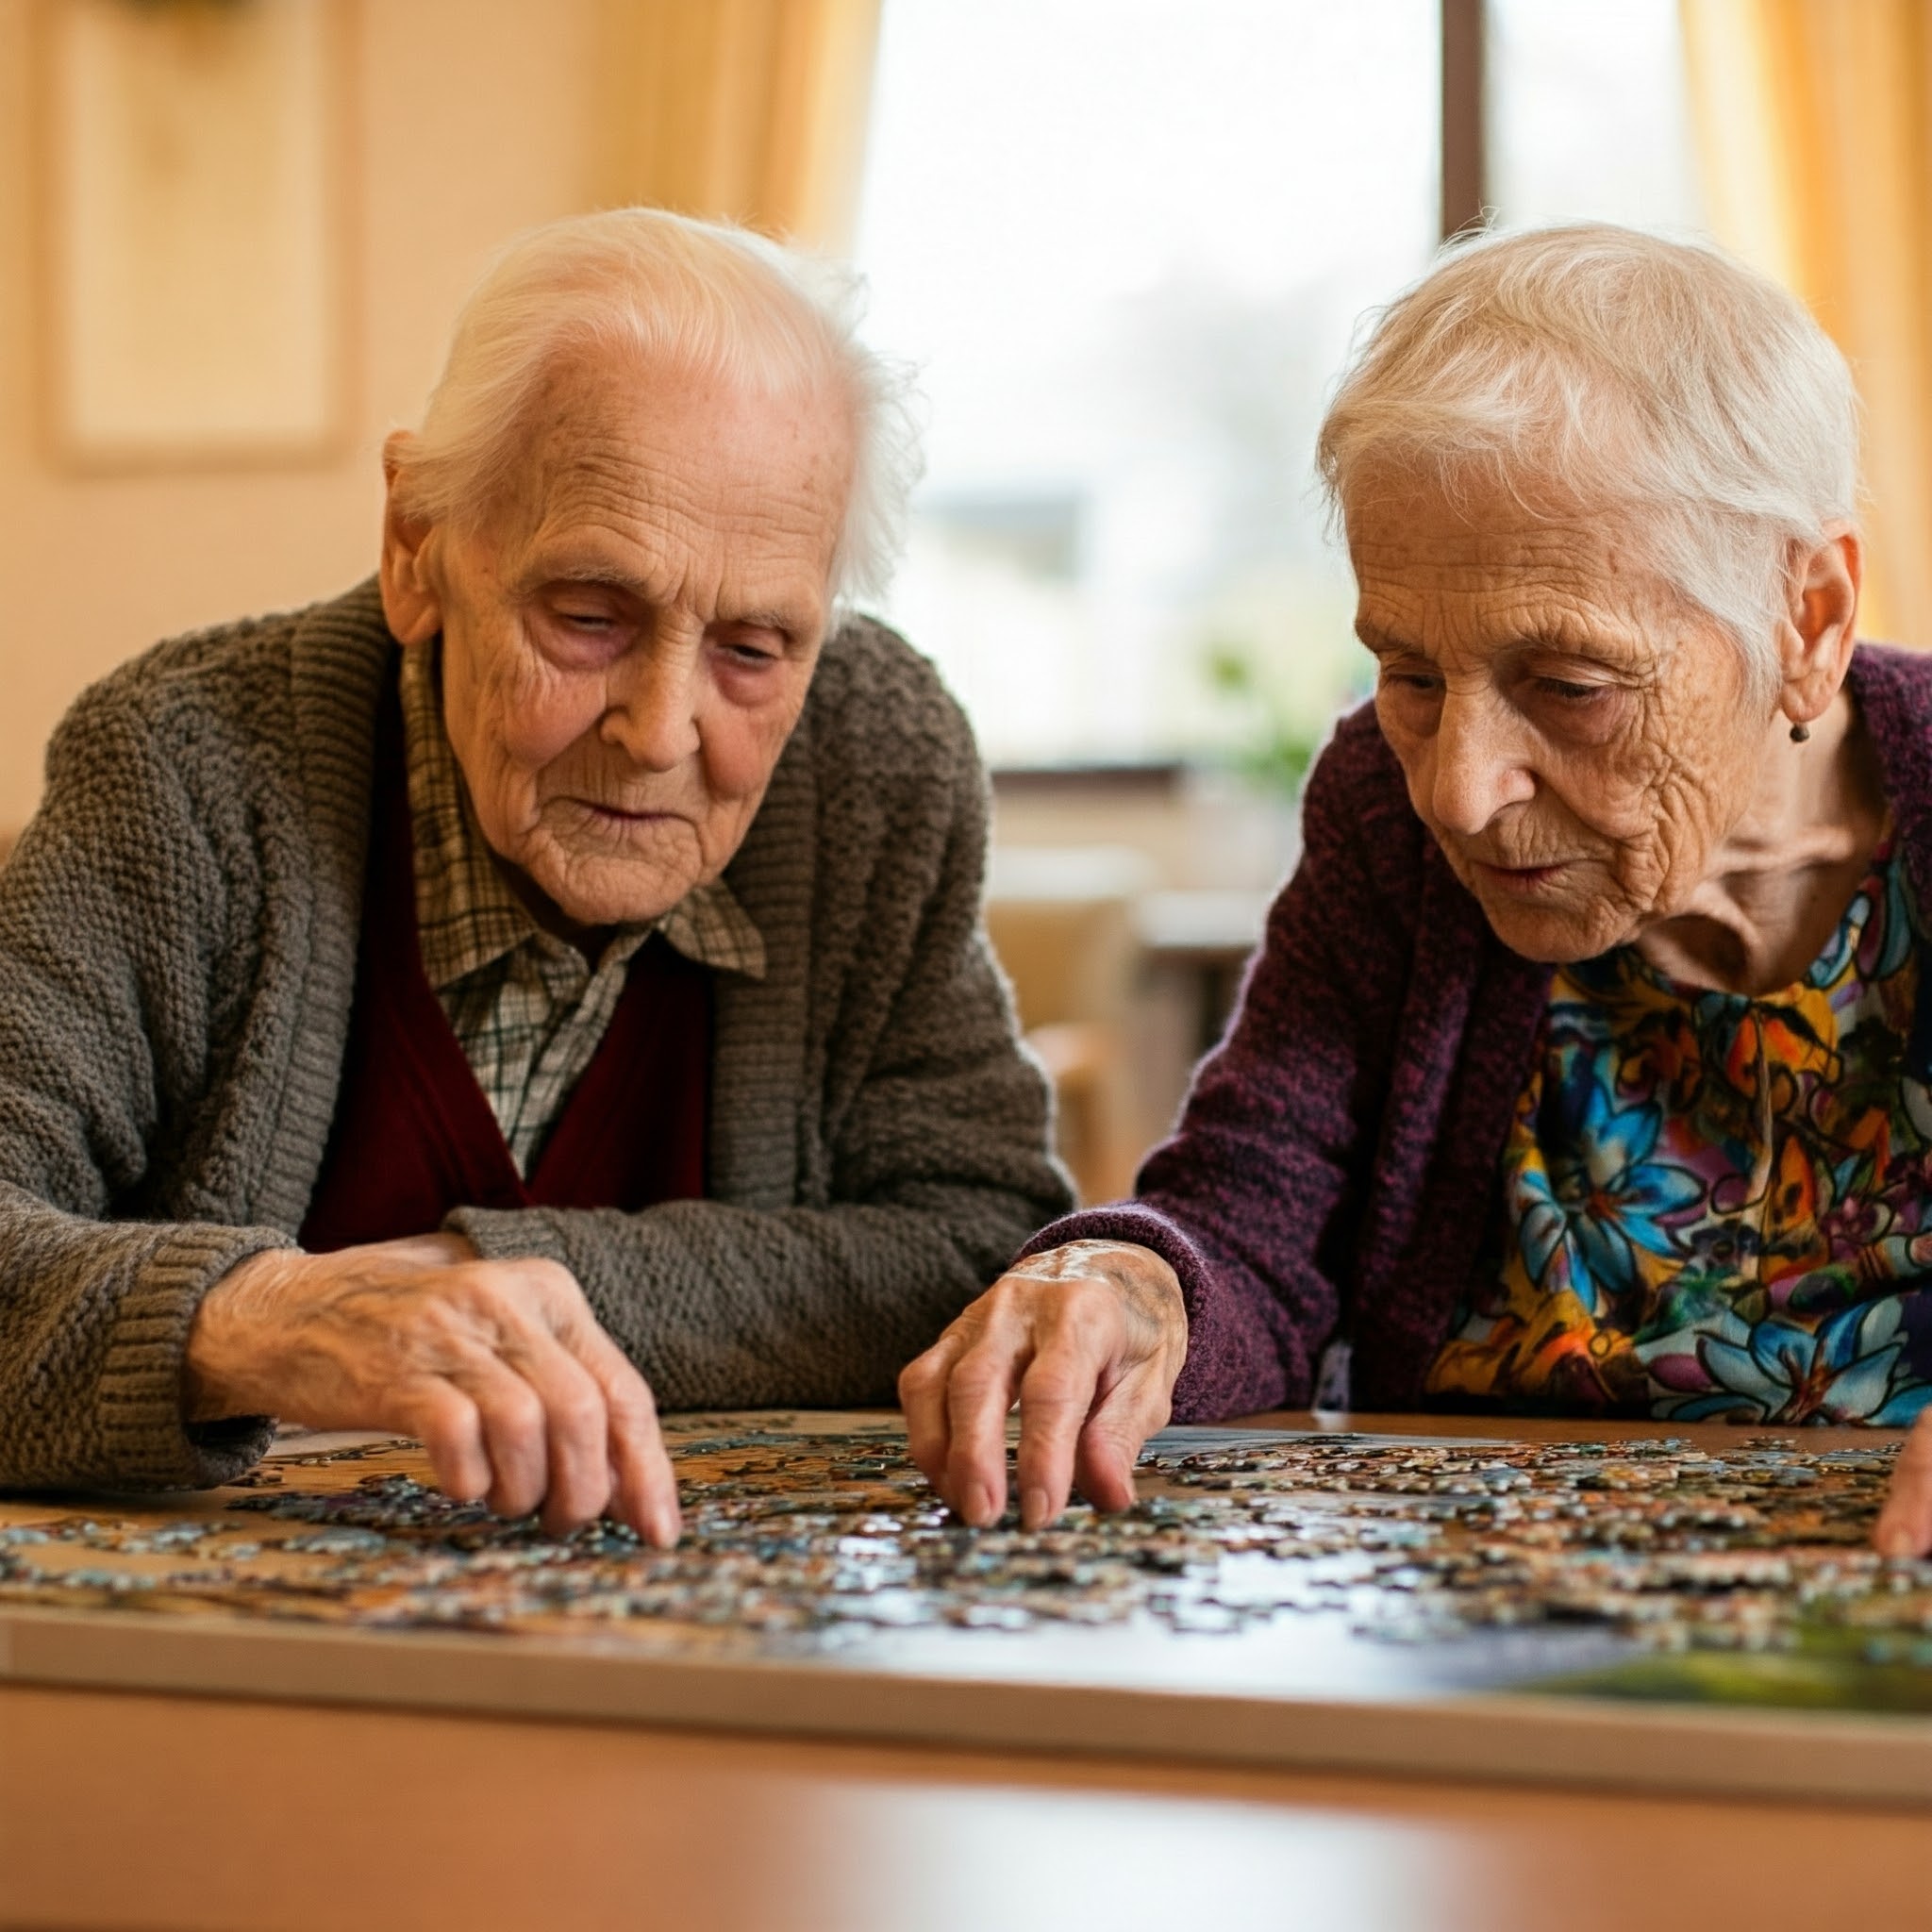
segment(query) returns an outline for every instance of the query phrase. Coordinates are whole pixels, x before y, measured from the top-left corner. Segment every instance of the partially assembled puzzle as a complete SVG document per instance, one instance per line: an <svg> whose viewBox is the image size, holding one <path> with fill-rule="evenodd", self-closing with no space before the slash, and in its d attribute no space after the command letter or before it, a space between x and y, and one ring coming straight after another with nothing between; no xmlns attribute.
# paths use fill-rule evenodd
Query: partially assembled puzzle
<svg viewBox="0 0 1932 1932"><path fill-rule="evenodd" d="M285 1455L226 1491L153 1502L0 1504L0 1654L16 1674L801 1728L1313 1761L1452 1764L1535 1775L1620 1776L1650 1727L1665 1783L1704 1754L1721 1786L1884 1790L1932 1799L1932 1563L1880 1558L1867 1541L1892 1467L1890 1445L1810 1450L1781 1438L1566 1443L1172 1429L1149 1446L1135 1508L1111 1517L1076 1505L1055 1528L969 1530L951 1518L909 1462L896 1424L853 1417L686 1417L669 1431L687 1511L684 1541L659 1553L608 1522L562 1537L441 1496L412 1444Z"/></svg>

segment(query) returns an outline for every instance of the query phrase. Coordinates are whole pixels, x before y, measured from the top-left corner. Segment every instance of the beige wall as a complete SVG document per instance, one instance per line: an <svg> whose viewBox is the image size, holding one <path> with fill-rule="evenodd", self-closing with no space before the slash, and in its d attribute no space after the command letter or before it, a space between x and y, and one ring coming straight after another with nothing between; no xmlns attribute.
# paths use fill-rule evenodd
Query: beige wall
<svg viewBox="0 0 1932 1932"><path fill-rule="evenodd" d="M515 229L588 205L591 179L596 0L335 0L354 14L352 173L355 390L352 444L338 461L297 467L110 476L62 475L42 449L36 387L30 32L33 0L0 0L0 832L24 821L38 799L44 739L75 693L117 662L168 633L247 612L284 608L343 589L373 568L377 532L380 438L419 412L454 308L490 247Z"/></svg>

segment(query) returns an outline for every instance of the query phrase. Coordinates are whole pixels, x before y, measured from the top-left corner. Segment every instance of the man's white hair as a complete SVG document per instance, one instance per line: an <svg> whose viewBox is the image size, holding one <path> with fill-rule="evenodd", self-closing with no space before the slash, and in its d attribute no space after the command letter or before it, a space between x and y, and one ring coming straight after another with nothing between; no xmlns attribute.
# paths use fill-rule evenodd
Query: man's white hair
<svg viewBox="0 0 1932 1932"><path fill-rule="evenodd" d="M1499 490L1534 515L1619 518L1665 585L1715 620L1741 652L1751 697L1769 705L1777 686L1781 627L1789 621L1794 562L1857 518L1858 405L1847 362L1798 298L1718 250L1607 225L1575 225L1482 238L1448 251L1428 275L1376 317L1344 374L1320 432L1317 462L1341 520L1379 495L1410 495L1418 485L1462 503Z"/></svg>
<svg viewBox="0 0 1932 1932"><path fill-rule="evenodd" d="M753 394L843 393L854 433L854 474L830 585L837 611L884 592L902 546L908 500L923 466L910 369L873 352L857 339L865 286L856 272L780 246L741 227L632 207L560 220L520 235L501 251L466 300L456 321L446 360L417 435L396 443L395 504L408 516L475 525L509 482L538 426L531 420L557 368L579 356L616 354L703 371Z"/></svg>

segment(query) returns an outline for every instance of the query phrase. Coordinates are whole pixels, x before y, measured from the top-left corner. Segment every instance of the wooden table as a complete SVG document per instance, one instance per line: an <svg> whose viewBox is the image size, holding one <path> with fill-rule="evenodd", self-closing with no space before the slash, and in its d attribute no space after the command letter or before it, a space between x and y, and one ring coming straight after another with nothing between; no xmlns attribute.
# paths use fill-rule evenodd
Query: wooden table
<svg viewBox="0 0 1932 1932"><path fill-rule="evenodd" d="M1657 1798L710 1736L642 1729L18 1688L0 1689L0 1924L10 1927L230 1928L681 1925L711 1932L920 1932L1294 1924L1374 1932L1381 1928L1778 1928L1854 1922L1861 1932L1932 1927L1932 1820L1924 1811ZM1355 1425L1494 1435L1494 1424L1357 1417ZM1603 1429L1509 1424L1514 1435L1601 1437ZM1616 1433L1726 1437L1725 1431L1618 1427ZM1874 1439L1848 1431L1806 1433L1807 1444Z"/></svg>

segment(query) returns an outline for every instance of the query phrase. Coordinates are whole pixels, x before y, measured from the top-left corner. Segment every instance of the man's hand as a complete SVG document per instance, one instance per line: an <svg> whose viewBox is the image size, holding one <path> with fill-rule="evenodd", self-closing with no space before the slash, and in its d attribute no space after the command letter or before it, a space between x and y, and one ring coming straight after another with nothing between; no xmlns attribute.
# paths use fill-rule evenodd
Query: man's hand
<svg viewBox="0 0 1932 1932"><path fill-rule="evenodd" d="M1932 1407L1922 1413L1900 1453L1885 1507L1873 1534L1873 1544L1885 1556L1909 1557L1932 1556Z"/></svg>
<svg viewBox="0 0 1932 1932"><path fill-rule="evenodd" d="M571 1273L548 1260L483 1261L461 1237L442 1234L315 1256L277 1250L252 1256L225 1274L205 1295L188 1341L185 1401L191 1422L260 1413L319 1428L389 1429L423 1440L441 1488L461 1501L486 1497L492 1510L513 1517L541 1507L544 1527L559 1533L610 1511L661 1548L675 1543L680 1527L675 1484L646 1383L596 1322Z"/></svg>
<svg viewBox="0 0 1932 1932"><path fill-rule="evenodd" d="M1022 1410L1017 1478L1023 1524L1029 1529L1050 1524L1066 1506L1073 1486L1099 1508L1123 1509L1134 1501L1133 1468L1144 1441L1165 1424L1187 1346L1186 1314L1178 1280L1168 1263L1150 1250L1124 1242L1078 1241L1027 1257L979 1297L898 1379L912 1457L955 1512L969 1524L991 1525L1006 1508L1007 1416L1017 1394Z"/></svg>

